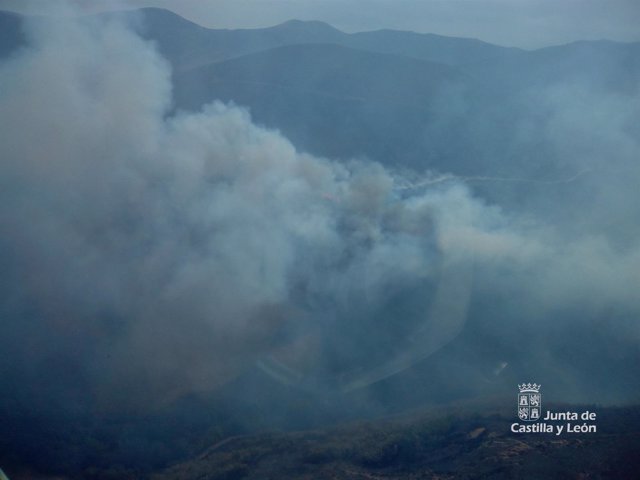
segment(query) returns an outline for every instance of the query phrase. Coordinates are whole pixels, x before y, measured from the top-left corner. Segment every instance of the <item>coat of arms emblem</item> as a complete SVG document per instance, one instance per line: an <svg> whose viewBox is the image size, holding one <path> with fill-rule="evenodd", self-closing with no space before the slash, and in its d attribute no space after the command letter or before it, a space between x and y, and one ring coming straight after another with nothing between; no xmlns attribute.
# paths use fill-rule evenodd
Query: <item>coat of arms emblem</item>
<svg viewBox="0 0 640 480"><path fill-rule="evenodd" d="M541 415L541 395L540 391L541 385L528 383L526 384L518 385L519 389L518 400L518 417L524 421L538 421Z"/></svg>

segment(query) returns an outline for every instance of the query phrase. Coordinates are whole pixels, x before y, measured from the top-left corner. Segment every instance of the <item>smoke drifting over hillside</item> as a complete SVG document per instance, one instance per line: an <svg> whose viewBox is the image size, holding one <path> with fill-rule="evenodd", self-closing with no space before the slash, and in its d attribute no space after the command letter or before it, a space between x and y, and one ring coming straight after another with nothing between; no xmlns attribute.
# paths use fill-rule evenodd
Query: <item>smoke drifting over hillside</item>
<svg viewBox="0 0 640 480"><path fill-rule="evenodd" d="M79 404L112 409L164 405L187 394L213 391L257 364L285 383L302 376L316 387L359 388L408 367L453 340L469 318L506 344L531 341L536 381L545 382L545 375L563 379L563 393L608 398L603 376L589 381L593 365L611 365L606 352L637 356L640 270L637 191L638 168L637 94L630 103L615 95L550 94L544 130L532 132L539 125L522 126L524 143L538 135L566 157L568 170L593 169L559 204L534 203L528 210L504 208L476 197L462 179L407 190L407 183L421 183L373 162L321 159L298 151L282 134L253 124L246 109L214 102L198 113L171 114L170 66L126 25L117 21L41 19L30 25L31 45L0 64L1 296L3 349L0 376L10 401L72 409ZM605 347L594 347L597 357L569 357L563 365L555 356L570 334L596 328ZM616 401L637 398L638 388L610 374Z"/></svg>

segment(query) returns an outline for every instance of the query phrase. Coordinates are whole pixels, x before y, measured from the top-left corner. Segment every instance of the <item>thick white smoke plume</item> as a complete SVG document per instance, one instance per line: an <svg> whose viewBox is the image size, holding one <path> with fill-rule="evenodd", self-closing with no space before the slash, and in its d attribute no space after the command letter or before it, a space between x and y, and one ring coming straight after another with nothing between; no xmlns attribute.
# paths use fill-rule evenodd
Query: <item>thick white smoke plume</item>
<svg viewBox="0 0 640 480"><path fill-rule="evenodd" d="M456 335L464 319L471 270L482 279L480 292L503 290L523 299L519 314L544 316L558 306L583 302L603 308L620 305L637 313L640 255L635 243L621 254L606 238L594 236L567 245L556 229L510 219L498 209L474 198L466 187L456 180L408 194L401 179L378 164L362 162L336 162L299 153L281 134L252 124L248 111L214 102L199 113L168 116L171 100L170 69L153 48L120 22L58 21L32 25L32 46L0 65L0 88L2 333L8 344L3 375L20 377L25 384L36 385L59 363L71 378L47 380L71 385L106 402L139 398L169 400L190 392L213 390L266 356L294 357L310 371L328 375L339 367L321 362L327 348L343 352L358 345L352 338L376 336L375 330L353 333L343 323L367 326L366 319L384 313L381 330L402 329L403 322L427 329L432 351ZM442 278L463 282L458 295L437 297ZM324 345L335 341L334 333L352 336L346 347ZM458 277L446 277L452 268Z"/></svg>

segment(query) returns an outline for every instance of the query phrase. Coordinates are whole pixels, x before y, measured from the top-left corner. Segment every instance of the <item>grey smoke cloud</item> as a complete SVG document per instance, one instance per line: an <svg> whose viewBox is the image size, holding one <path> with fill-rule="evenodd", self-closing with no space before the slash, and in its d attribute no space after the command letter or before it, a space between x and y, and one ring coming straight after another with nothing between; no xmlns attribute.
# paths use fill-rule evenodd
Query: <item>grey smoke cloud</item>
<svg viewBox="0 0 640 480"><path fill-rule="evenodd" d="M348 317L352 311L383 302L388 290L422 282L436 271L438 248L430 211L438 196L418 203L395 199L393 176L378 165L355 163L346 166L300 153L278 133L253 126L246 111L214 102L201 113L164 118L170 102L169 68L149 45L120 23L41 22L31 28L34 46L2 65L2 120L4 199L2 211L5 275L6 335L31 344L19 352L18 368L43 367L55 357L70 357L101 395L149 396L174 398L184 393L215 388L274 348L276 332L307 309L320 324L329 316ZM30 339L18 326L28 322L38 333ZM326 314L313 304L330 305Z"/></svg>
<svg viewBox="0 0 640 480"><path fill-rule="evenodd" d="M1 206L2 334L8 344L1 373L41 396L53 395L50 384L59 385L66 403L89 396L98 404L169 402L185 394L212 391L267 357L283 366L299 366L301 374L321 378L346 374L353 387L408 366L453 339L464 325L469 290L485 296L507 293L509 300L494 307L514 322L550 322L564 311L606 312L616 330L616 311L637 317L640 253L631 185L614 172L589 176L588 185L602 198L601 208L569 223L506 211L474 196L463 181L455 180L409 192L401 175L373 162L325 160L300 152L279 133L253 124L247 110L215 102L198 112L167 116L171 103L170 68L152 47L119 21L58 20L31 23L32 46L0 65ZM543 125L559 150L584 144L596 122L603 140L598 141L587 167L607 168L596 148L615 149L615 165L637 175L637 137L625 133L638 113L631 104L619 105L617 97L605 97L592 118L584 117L583 98L550 93L551 120ZM378 371L362 361L374 350L378 366L398 356L396 349L379 350L386 335L412 336L417 330L430 345ZM619 246L620 235L600 231L609 206L625 206L617 212L628 241ZM438 295L438 285L456 280L459 295ZM620 336L638 339L637 322L624 323ZM565 321L580 328L580 318ZM577 207L569 202L562 211Z"/></svg>

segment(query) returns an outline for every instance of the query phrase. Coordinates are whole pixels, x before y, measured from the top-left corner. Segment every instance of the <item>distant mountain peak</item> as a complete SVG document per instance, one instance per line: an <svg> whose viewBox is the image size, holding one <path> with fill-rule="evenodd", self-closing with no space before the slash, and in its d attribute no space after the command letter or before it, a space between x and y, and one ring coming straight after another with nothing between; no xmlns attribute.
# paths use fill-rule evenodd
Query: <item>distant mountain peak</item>
<svg viewBox="0 0 640 480"><path fill-rule="evenodd" d="M275 26L271 28L275 28L300 29L310 30L332 32L341 32L331 25L325 22L314 20L307 20L291 19Z"/></svg>

